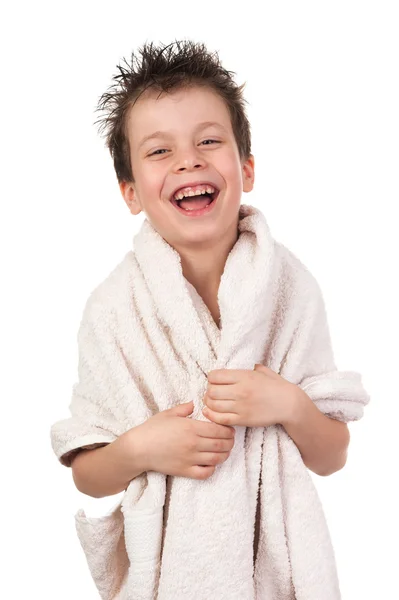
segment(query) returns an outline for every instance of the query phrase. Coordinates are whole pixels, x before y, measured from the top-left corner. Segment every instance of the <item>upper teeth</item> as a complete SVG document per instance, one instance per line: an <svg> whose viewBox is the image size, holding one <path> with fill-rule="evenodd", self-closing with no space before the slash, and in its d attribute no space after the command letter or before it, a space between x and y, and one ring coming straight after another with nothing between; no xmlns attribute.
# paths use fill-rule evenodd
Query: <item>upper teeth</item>
<svg viewBox="0 0 399 600"><path fill-rule="evenodd" d="M203 185L194 187L188 187L181 190L174 194L173 198L177 200L181 200L185 197L188 197L208 193L212 194L217 190L211 186L206 186Z"/></svg>

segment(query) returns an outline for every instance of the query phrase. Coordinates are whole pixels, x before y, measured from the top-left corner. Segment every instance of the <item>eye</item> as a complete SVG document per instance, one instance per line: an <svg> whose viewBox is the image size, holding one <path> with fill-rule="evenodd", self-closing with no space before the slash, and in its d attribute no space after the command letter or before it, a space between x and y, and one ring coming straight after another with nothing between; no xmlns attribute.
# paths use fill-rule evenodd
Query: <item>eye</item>
<svg viewBox="0 0 399 600"><path fill-rule="evenodd" d="M220 143L220 141L211 139L206 139L208 140L205 140L202 142L201 143L209 142Z"/></svg>
<svg viewBox="0 0 399 600"><path fill-rule="evenodd" d="M166 151L166 149L160 149L158 150L157 150L149 154L149 156L155 155L156 154L164 150Z"/></svg>
<svg viewBox="0 0 399 600"><path fill-rule="evenodd" d="M157 150L149 154L149 156L156 155L164 152L168 152L167 151L166 149L157 149ZM222 142L212 139L207 139L200 143L204 144L206 142L212 142L217 144ZM208 145L210 144L205 144Z"/></svg>

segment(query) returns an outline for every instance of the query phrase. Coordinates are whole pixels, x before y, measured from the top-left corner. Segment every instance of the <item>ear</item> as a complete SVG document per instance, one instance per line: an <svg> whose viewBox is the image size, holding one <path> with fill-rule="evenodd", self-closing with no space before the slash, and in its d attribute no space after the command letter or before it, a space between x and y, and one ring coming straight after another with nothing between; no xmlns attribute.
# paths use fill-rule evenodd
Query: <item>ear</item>
<svg viewBox="0 0 399 600"><path fill-rule="evenodd" d="M254 156L251 154L247 160L243 162L242 166L243 172L243 191L248 192L252 191L254 184L254 179L255 175L254 170Z"/></svg>
<svg viewBox="0 0 399 600"><path fill-rule="evenodd" d="M133 183L124 181L119 184L120 190L123 197L130 211L134 215L139 214L142 210L141 204L136 191Z"/></svg>

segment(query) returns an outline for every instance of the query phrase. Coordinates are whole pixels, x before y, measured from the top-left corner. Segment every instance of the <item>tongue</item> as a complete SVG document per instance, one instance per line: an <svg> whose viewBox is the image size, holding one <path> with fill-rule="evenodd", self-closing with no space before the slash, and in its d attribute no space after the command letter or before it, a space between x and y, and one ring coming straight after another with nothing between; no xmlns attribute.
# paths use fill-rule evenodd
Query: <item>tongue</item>
<svg viewBox="0 0 399 600"><path fill-rule="evenodd" d="M185 209L192 210L197 210L202 209L209 205L212 200L208 194L203 196L193 197L189 200L190 199L184 199L179 203L180 207Z"/></svg>

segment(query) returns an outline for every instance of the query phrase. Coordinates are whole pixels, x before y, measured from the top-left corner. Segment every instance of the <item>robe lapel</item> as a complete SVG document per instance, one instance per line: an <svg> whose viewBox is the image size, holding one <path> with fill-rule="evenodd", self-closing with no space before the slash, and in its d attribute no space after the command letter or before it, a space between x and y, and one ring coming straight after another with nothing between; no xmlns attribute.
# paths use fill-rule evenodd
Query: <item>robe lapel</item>
<svg viewBox="0 0 399 600"><path fill-rule="evenodd" d="M174 331L178 343L183 345L206 377L209 371L216 368L225 368L232 360L242 368L253 369L263 354L266 340L265 335L268 329L266 325L272 303L269 297L271 269L274 255L273 241L267 224L264 219L264 234L251 244L250 237L256 237L253 207L241 204L238 226L240 234L227 259L218 292L218 301L221 317L221 330L217 327L208 308L196 290L183 275L180 254L168 244L152 226L148 220L144 221L141 230L134 238L135 252L151 295L155 300L156 312L161 322Z"/></svg>

